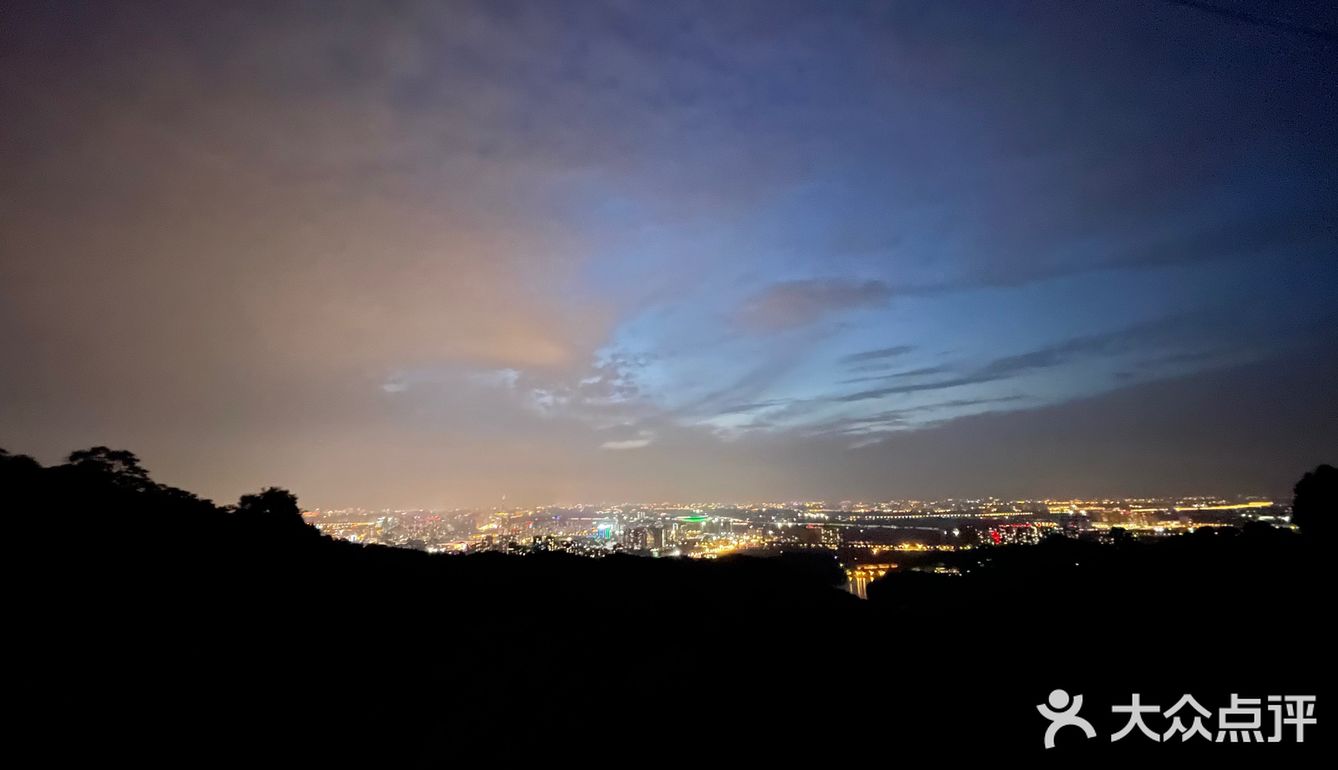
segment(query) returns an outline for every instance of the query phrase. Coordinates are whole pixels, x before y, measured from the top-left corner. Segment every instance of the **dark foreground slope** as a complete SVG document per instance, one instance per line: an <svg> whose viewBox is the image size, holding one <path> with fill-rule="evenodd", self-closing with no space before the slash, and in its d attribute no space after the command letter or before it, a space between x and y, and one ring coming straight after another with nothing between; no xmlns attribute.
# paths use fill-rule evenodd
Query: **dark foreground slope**
<svg viewBox="0 0 1338 770"><path fill-rule="evenodd" d="M1331 601L1319 584L1322 555L1299 538L1266 531L1141 548L1096 548L1060 543L998 554L961 579L908 573L876 585L867 603L782 562L743 559L712 563L626 558L440 556L339 542L322 537L274 498L256 497L233 511L153 483L136 466L103 456L45 469L24 458L0 456L0 480L10 511L8 591L12 607L11 695L24 706L19 734L54 764L91 760L179 766L200 764L434 766L471 761L727 761L904 762L930 751L946 757L1040 754L1045 722L1034 709L1054 687L1083 694L1100 735L1091 742L1065 735L1050 756L1081 757L1098 750L1212 758L1229 751L1265 759L1295 754L1296 746L1110 744L1112 704L1127 703L1132 691L1157 704L1190 692L1214 709L1231 694L1314 694L1321 689L1321 652L1328 650ZM1306 735L1312 749L1327 737L1324 693L1320 691L1319 724Z"/></svg>

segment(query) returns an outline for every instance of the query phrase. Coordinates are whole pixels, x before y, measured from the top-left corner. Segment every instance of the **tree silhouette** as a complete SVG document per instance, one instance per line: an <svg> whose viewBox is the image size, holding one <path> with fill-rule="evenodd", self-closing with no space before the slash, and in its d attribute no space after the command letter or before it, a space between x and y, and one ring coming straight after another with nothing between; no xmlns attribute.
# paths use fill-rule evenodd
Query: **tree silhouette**
<svg viewBox="0 0 1338 770"><path fill-rule="evenodd" d="M110 477L117 485L138 489L145 489L155 486L150 478L147 470L143 468L138 457L132 452L125 450L113 450L105 446L96 446L88 449L72 452L67 459L70 466L82 472L96 473Z"/></svg>
<svg viewBox="0 0 1338 770"><path fill-rule="evenodd" d="M1294 495L1292 521L1309 537L1323 538L1332 532L1334 519L1338 514L1338 468L1323 463L1303 476L1294 487Z"/></svg>
<svg viewBox="0 0 1338 770"><path fill-rule="evenodd" d="M23 454L15 455L0 448L0 486L6 491L8 502L13 503L18 501L14 500L16 491L20 493L33 488L33 481L42 471L40 464L32 458Z"/></svg>
<svg viewBox="0 0 1338 770"><path fill-rule="evenodd" d="M16 467L21 466L35 468L40 468L40 465L32 458L26 455L19 454L15 455L0 447L0 464Z"/></svg>
<svg viewBox="0 0 1338 770"><path fill-rule="evenodd" d="M308 531L314 532L302 517L296 496L287 490L277 487L269 487L256 494L243 495L234 509L236 514L243 521L273 532L304 533Z"/></svg>

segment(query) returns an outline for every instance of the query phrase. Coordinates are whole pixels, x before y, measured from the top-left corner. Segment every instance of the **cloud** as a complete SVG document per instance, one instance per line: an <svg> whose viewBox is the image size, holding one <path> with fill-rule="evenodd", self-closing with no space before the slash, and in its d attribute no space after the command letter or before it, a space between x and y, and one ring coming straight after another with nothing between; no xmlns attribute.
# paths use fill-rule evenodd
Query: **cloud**
<svg viewBox="0 0 1338 770"><path fill-rule="evenodd" d="M743 414L782 406L791 402L789 399L777 399L752 403L740 404L723 408L717 414L722 415Z"/></svg>
<svg viewBox="0 0 1338 770"><path fill-rule="evenodd" d="M1324 410L1338 398L1334 364L1311 354L1220 369L1116 389L1104 394L1030 409L967 416L924 430L891 434L865 455L844 457L851 481L876 468L891 469L887 486L929 495L1198 494L1244 492L1285 495L1299 473L1338 454L1338 421ZM1290 393L1279 401L1276 392ZM1007 445L1017 451L998 451Z"/></svg>
<svg viewBox="0 0 1338 770"><path fill-rule="evenodd" d="M920 383L865 390L833 397L833 400L841 402L851 402L877 399L892 395L906 394L947 389L969 385L986 383L1005 379L1007 375L978 373L975 374Z"/></svg>
<svg viewBox="0 0 1338 770"><path fill-rule="evenodd" d="M886 283L876 280L861 281L841 278L826 278L779 282L771 285L745 302L737 312L736 321L743 330L758 333L770 333L808 326L828 317L858 309L884 306L893 295L893 290Z"/></svg>
<svg viewBox="0 0 1338 770"><path fill-rule="evenodd" d="M1086 357L1112 356L1135 352L1150 352L1175 343L1191 343L1213 320L1210 314L1177 313L1157 320L1133 325L1107 332L1077 336L1024 353L996 358L977 370L976 376L984 378L1005 378L1029 371L1057 367Z"/></svg>
<svg viewBox="0 0 1338 770"><path fill-rule="evenodd" d="M946 400L897 409L885 410L862 416L838 418L815 426L802 428L804 435L812 436L831 435L857 435L880 434L895 430L922 429L962 415L962 411L974 407L1016 403L1027 400L1025 395L1015 394L1007 396Z"/></svg>
<svg viewBox="0 0 1338 770"><path fill-rule="evenodd" d="M600 445L600 450L615 451L626 451L646 448L652 444L655 439L655 432L645 428L636 428L632 425L621 425L611 430L616 433L624 433L628 438L604 440Z"/></svg>
<svg viewBox="0 0 1338 770"><path fill-rule="evenodd" d="M889 396L940 390L1007 380L1030 372L1058 367L1087 359L1151 353L1171 347L1197 344L1202 335L1227 321L1214 312L1180 313L1106 332L1077 336L1021 353L995 358L959 376L868 389L834 397L835 402L853 402L877 399ZM899 379L904 376L919 375L940 371L941 367L928 367L877 379ZM844 383L860 382L867 378L857 378Z"/></svg>
<svg viewBox="0 0 1338 770"><path fill-rule="evenodd" d="M651 444L652 438L641 438L634 439L604 442L600 445L601 449L618 451L644 448Z"/></svg>
<svg viewBox="0 0 1338 770"><path fill-rule="evenodd" d="M943 373L950 370L945 366L929 366L882 375L857 377L840 381L840 384L852 384L864 382L888 380L924 376Z"/></svg>
<svg viewBox="0 0 1338 770"><path fill-rule="evenodd" d="M840 360L844 364L857 364L872 361L880 361L884 359L902 356L915 350L915 345L900 345L843 356Z"/></svg>

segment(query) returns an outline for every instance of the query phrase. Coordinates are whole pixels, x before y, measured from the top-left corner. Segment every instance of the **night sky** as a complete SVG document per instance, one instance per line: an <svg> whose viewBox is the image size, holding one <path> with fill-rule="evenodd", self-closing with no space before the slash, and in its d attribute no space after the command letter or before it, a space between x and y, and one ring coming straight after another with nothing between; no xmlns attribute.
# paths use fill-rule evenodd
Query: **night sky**
<svg viewBox="0 0 1338 770"><path fill-rule="evenodd" d="M1215 3L1277 24L1156 0L1069 2L713 2L249 3L3 3L0 29L0 446L49 461L98 443L135 450L157 478L226 502L268 483L292 488L307 506L430 506L634 500L876 499L939 496L1285 492L1308 467L1338 460L1338 16L1328 2Z"/></svg>

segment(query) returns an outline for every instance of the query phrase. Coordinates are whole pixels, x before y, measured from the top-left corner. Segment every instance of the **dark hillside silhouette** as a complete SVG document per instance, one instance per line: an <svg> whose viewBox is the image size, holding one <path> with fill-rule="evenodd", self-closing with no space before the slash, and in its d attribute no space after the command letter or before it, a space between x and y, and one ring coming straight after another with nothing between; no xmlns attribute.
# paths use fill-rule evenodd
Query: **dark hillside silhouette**
<svg viewBox="0 0 1338 770"><path fill-rule="evenodd" d="M594 560L558 554L443 556L331 540L302 522L294 495L272 487L225 507L153 481L133 454L100 447L72 454L68 463L47 468L22 455L0 454L0 482L10 513L10 584L21 651L14 686L29 729L61 760L188 766L205 760L252 765L448 766L476 760L615 761L655 754L665 731L684 737L674 744L735 761L905 761L913 748L951 747L954 754L1038 753L1042 728L1034 709L1055 686L1088 694L1088 703L1124 703L1133 690L1163 696L1317 691L1319 651L1329 648L1328 608L1317 593L1323 544L1269 527L1108 546L1065 541L994 549L959 576L896 572L872 585L865 603L834 587L828 568L814 561L741 558L704 562L623 556ZM1109 734L1110 715L1093 708L1092 718ZM1183 747L1155 746L1168 757ZM1267 747L1278 757L1295 747ZM840 760L828 751L840 739Z"/></svg>

